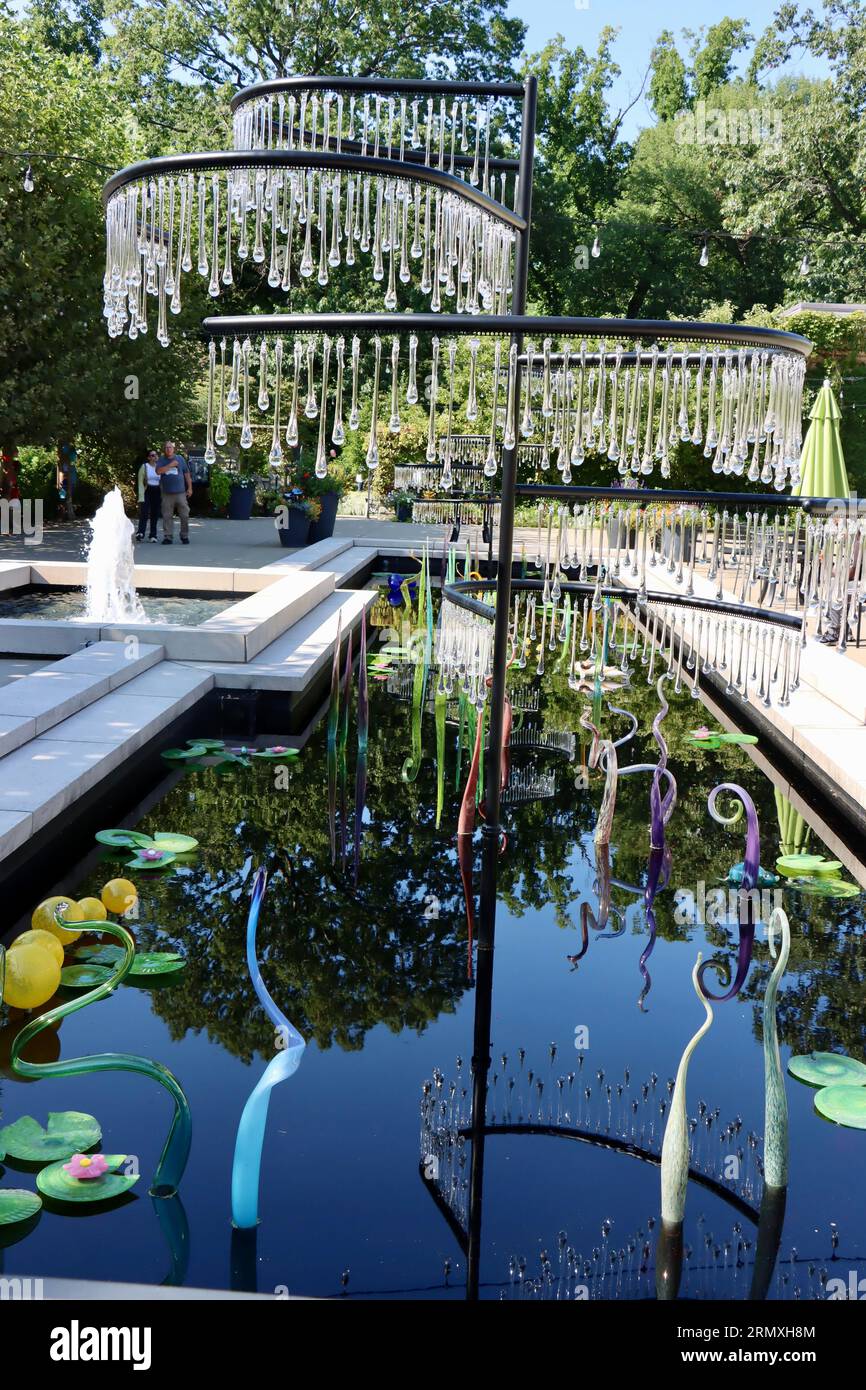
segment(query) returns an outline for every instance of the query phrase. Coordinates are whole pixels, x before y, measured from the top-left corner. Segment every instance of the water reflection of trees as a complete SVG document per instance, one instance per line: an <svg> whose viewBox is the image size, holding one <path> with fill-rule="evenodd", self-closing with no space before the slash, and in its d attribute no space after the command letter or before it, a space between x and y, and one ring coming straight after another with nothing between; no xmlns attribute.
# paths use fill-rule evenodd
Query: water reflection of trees
<svg viewBox="0 0 866 1390"><path fill-rule="evenodd" d="M782 884L783 902L792 924L791 955L777 1010L780 1041L796 1052L840 1048L858 1057L866 1055L866 1018L862 1009L866 976L865 897L842 899L808 897ZM670 694L671 709L663 725L678 786L678 802L667 831L674 858L671 884L654 902L658 935L668 940L687 940L692 929L676 921L674 894L679 887L693 891L701 880L709 887L719 884L731 866L743 858L743 835L714 825L707 815L707 798L713 786L722 781L738 782L752 795L760 818L763 866L773 869L779 851L779 826L773 786L742 749L732 745L707 754L686 743L687 732L706 721L704 707L685 693L679 699ZM640 775L620 781L613 831L613 877L640 885L645 872L648 840L648 777ZM611 697L613 704L632 710L639 720L639 733L622 751L621 762L656 761L657 748L648 731L659 706L654 687L648 687L639 668L633 688ZM547 678L541 693L540 716L546 727L575 728L580 705L561 674ZM742 997L754 1001L753 1025L756 1036L761 1037L761 1003L771 964L765 947L758 947ZM738 935L736 926L717 923L705 927L708 940L720 959L734 960ZM598 807L604 777L594 773L588 793L572 792L576 801L587 797ZM810 849L834 857L812 833ZM632 916L633 931L646 930L641 913ZM537 832L545 840L546 833L542 823Z"/></svg>
<svg viewBox="0 0 866 1390"><path fill-rule="evenodd" d="M219 773L193 770L170 791L140 828L193 831L202 842L193 867L141 885L153 920L141 925L141 945L176 945L188 958L187 970L153 994L153 1005L175 1037L202 1029L242 1058L270 1050L273 1042L252 990L245 964L246 877L252 865L265 864L271 877L258 933L268 986L300 1031L321 1047L362 1048L366 1033L376 1025L420 1031L441 1014L454 1011L468 985L463 900L453 838L469 749L457 784L455 726L448 725L445 804L440 831L435 830L436 788L432 715L424 717L424 764L416 782L403 783L398 773L410 740L410 707L374 688L369 750L368 803L359 889L330 862L324 729L317 732L279 790L273 764ZM685 735L704 719L701 704L674 696L664 727L680 794L668 834L674 857L671 885L654 903L659 937L687 941L693 929L675 919L675 890L717 885L743 853L742 836L712 824L705 810L710 789L721 780L740 782L754 798L761 819L763 863L773 866L779 834L772 786L738 747L705 754L686 744ZM858 1056L865 1050L861 1012L865 949L856 928L863 918L863 901L809 900L786 891L785 904L794 926L790 967L778 1009L780 1038L797 1050L841 1045ZM588 791L573 786L578 767L553 754L558 781L555 797L504 808L509 840L500 862L500 896L513 917L546 909L567 933L577 928L581 899L592 899L593 859L591 834L603 784L601 773L591 775ZM647 870L649 777L640 774L620 782L612 844L612 877L640 886ZM623 749L622 762L656 761L656 745L648 733L658 700L639 670L634 688L612 698L639 718L639 735ZM585 698L570 691L563 675L551 672L544 683L538 713L526 716L543 729L576 729ZM738 929L721 923L705 929L720 958L734 958ZM743 997L761 999L768 967L759 948ZM515 749L514 763L544 763L550 755ZM633 933L647 930L639 904L630 918ZM624 906L635 899L614 888L614 900ZM347 800L352 814L352 756ZM756 1005L754 1027L759 1036L761 1008Z"/></svg>

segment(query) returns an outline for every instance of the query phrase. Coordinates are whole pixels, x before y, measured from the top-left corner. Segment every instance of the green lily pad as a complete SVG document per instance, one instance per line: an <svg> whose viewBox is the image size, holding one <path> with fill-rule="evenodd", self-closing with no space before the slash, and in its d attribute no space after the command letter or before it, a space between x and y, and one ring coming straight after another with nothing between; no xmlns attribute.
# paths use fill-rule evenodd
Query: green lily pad
<svg viewBox="0 0 866 1390"><path fill-rule="evenodd" d="M61 969L61 985L68 988L83 989L91 989L105 983L114 974L114 970L98 964L67 965Z"/></svg>
<svg viewBox="0 0 866 1390"><path fill-rule="evenodd" d="M100 1202L123 1195L138 1182L140 1174L127 1176L114 1171L126 1161L127 1155L104 1155L111 1171L96 1179L76 1179L66 1172L63 1162L54 1163L39 1172L36 1179L38 1188L43 1196L62 1202Z"/></svg>
<svg viewBox="0 0 866 1390"><path fill-rule="evenodd" d="M42 1202L37 1195L25 1189L0 1189L0 1226L10 1225L29 1220L41 1210Z"/></svg>
<svg viewBox="0 0 866 1390"><path fill-rule="evenodd" d="M171 760L189 760L203 757L208 753L208 749L202 744L197 744L184 749L174 748L162 750L161 755L164 759Z"/></svg>
<svg viewBox="0 0 866 1390"><path fill-rule="evenodd" d="M170 974L185 968L186 960L175 953L163 952L139 952L136 956L129 974L133 977L148 976Z"/></svg>
<svg viewBox="0 0 866 1390"><path fill-rule="evenodd" d="M253 755L256 759L264 760L283 761L299 756L299 750L290 748L284 748L277 750L269 748L256 751Z"/></svg>
<svg viewBox="0 0 866 1390"><path fill-rule="evenodd" d="M837 1089L841 1086L856 1087L866 1087L866 1065L856 1059L840 1054L813 1051L813 1053L791 1057L788 1063L788 1072L798 1080L813 1086Z"/></svg>
<svg viewBox="0 0 866 1390"><path fill-rule="evenodd" d="M814 1102L816 1110L826 1118L840 1125L858 1129L866 1129L866 1087L841 1084L826 1087L816 1093Z"/></svg>
<svg viewBox="0 0 866 1390"><path fill-rule="evenodd" d="M150 837L143 833L127 829L108 829L96 833L95 838L101 844L116 848L132 848L149 846L152 842Z"/></svg>
<svg viewBox="0 0 866 1390"><path fill-rule="evenodd" d="M128 976L143 975L152 975L172 973L185 967L187 961L176 952L137 952ZM100 946L84 946L76 953L79 958L100 967L108 966L116 969L124 954L123 947L107 944Z"/></svg>
<svg viewBox="0 0 866 1390"><path fill-rule="evenodd" d="M126 862L126 867L137 870L158 870L167 867L174 862L176 855L168 850L160 850L160 858L143 857L141 852Z"/></svg>
<svg viewBox="0 0 866 1390"><path fill-rule="evenodd" d="M787 888L805 895L841 899L852 898L860 895L861 890L858 885L836 878L823 878L818 877L788 880Z"/></svg>
<svg viewBox="0 0 866 1390"><path fill-rule="evenodd" d="M153 838L154 847L177 854L191 853L199 847L199 841L191 836L168 832L157 832Z"/></svg>
<svg viewBox="0 0 866 1390"><path fill-rule="evenodd" d="M99 1143L101 1136L101 1127L95 1118L83 1112L49 1112L46 1130L32 1116L24 1116L0 1131L0 1145L10 1157L27 1162L49 1162L60 1159L67 1159L76 1152L84 1152Z"/></svg>
<svg viewBox="0 0 866 1390"><path fill-rule="evenodd" d="M824 856L809 854L781 855L776 861L776 868L787 877L798 877L811 874L820 871L820 866L826 862Z"/></svg>
<svg viewBox="0 0 866 1390"><path fill-rule="evenodd" d="M722 744L739 745L754 745L758 743L758 737L754 735L739 733L719 733L716 736Z"/></svg>
<svg viewBox="0 0 866 1390"><path fill-rule="evenodd" d="M192 747L205 749L207 752L219 751L225 748L225 741L220 739L197 738L193 740L188 740L188 746Z"/></svg>

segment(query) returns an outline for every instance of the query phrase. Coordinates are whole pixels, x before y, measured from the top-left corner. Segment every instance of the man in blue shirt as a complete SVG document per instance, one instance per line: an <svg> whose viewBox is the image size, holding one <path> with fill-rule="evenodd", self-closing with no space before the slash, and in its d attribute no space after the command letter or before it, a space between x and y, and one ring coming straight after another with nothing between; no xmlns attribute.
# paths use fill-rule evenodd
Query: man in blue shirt
<svg viewBox="0 0 866 1390"><path fill-rule="evenodd" d="M188 462L184 457L176 454L174 441L166 441L163 452L156 464L156 473L160 476L163 544L171 544L173 540L173 520L176 511L180 520L180 537L182 544L189 544L189 500L192 495L192 481Z"/></svg>

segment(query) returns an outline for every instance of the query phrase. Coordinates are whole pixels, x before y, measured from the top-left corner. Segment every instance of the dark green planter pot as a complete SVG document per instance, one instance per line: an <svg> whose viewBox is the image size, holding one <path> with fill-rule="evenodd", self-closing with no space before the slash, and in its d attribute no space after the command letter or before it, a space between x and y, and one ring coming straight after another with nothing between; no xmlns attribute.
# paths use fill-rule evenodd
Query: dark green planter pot
<svg viewBox="0 0 866 1390"><path fill-rule="evenodd" d="M395 509L395 518L397 522L411 522L412 518L412 503L403 502L398 504Z"/></svg>

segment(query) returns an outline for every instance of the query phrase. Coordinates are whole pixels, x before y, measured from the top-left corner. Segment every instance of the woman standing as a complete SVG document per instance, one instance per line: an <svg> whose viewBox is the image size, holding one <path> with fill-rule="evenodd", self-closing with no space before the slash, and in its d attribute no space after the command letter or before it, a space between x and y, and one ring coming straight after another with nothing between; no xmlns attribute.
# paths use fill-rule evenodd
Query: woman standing
<svg viewBox="0 0 866 1390"><path fill-rule="evenodd" d="M159 457L155 450L149 450L145 462L140 465L137 476L138 486L139 515L137 540L144 541L146 528L149 520L151 543L157 543L157 519L161 512L161 492L160 479L155 466Z"/></svg>

